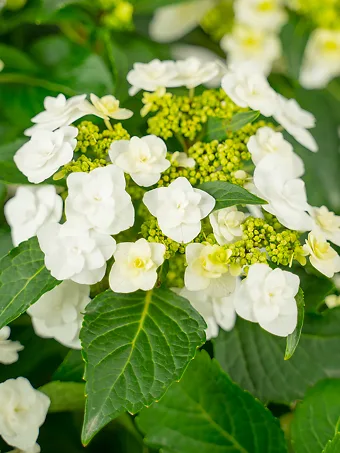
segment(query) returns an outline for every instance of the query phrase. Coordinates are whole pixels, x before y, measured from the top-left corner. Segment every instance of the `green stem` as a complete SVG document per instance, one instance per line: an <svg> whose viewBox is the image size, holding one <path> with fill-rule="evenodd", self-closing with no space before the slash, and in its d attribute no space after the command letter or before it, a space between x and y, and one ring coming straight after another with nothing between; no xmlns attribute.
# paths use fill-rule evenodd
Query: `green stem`
<svg viewBox="0 0 340 453"><path fill-rule="evenodd" d="M50 91L61 93L71 96L79 94L70 88L61 84L47 81L43 79L41 79L23 74L5 73L0 75L0 84L20 84L32 86L37 87L44 88Z"/></svg>
<svg viewBox="0 0 340 453"><path fill-rule="evenodd" d="M107 55L108 60L110 65L114 85L116 85L117 80L118 76L116 64L115 60L113 56L113 49L111 39L111 35L109 30L105 29L103 33L103 39Z"/></svg>
<svg viewBox="0 0 340 453"><path fill-rule="evenodd" d="M189 91L189 98L192 99L194 97L195 89L196 88L190 88Z"/></svg>
<svg viewBox="0 0 340 453"><path fill-rule="evenodd" d="M188 148L184 139L181 135L177 134L175 134L175 135L177 139L181 145L183 149L183 151L185 151L186 152Z"/></svg>

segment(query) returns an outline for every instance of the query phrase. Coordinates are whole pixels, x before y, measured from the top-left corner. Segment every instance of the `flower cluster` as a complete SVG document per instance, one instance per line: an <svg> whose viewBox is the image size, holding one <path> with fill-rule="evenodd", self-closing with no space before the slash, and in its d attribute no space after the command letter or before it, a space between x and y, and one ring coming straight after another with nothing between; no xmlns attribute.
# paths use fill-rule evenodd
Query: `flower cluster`
<svg viewBox="0 0 340 453"><path fill-rule="evenodd" d="M35 125L27 131L31 139L14 155L18 167L34 184L44 182L49 178L66 179L66 187L60 196L52 185L20 187L13 198L8 201L5 212L16 245L36 234L47 268L60 284L42 296L28 311L36 334L44 338L52 338L73 349L81 348L79 336L84 310L91 297L108 288L117 293L149 291L163 283L189 301L207 322L207 339L218 336L219 329L229 330L233 328L237 315L257 324L273 334L284 337L292 333L297 325L297 296L300 278L290 270L310 262L316 270L329 277L340 270L340 258L330 242L340 246L340 218L326 208L309 206L303 179L304 163L282 133L283 129L311 151L316 152L318 147L310 131L315 123L314 116L301 108L295 100L283 98L272 89L263 74L239 69L224 69L222 88L193 91L194 87L205 83L215 74L216 64L199 64L195 61L153 61L148 64L136 63L128 75L133 93L144 89L142 116L150 113L148 135L132 136L118 121L129 118L133 113L119 106L119 101L111 96L100 98L92 94L89 102L84 95L66 99L63 95L45 99L45 110L33 119ZM0 434L10 444L20 448L33 448L49 403L24 380L0 383L0 399L7 408L3 415L0 403ZM245 123L213 138L210 117L229 125L236 118L248 118L253 109L269 119ZM0 362L11 363L18 359L21 344L9 340L10 328L0 331ZM278 6L269 16L263 15L263 24L282 26L284 15ZM27 423L17 423L16 408L22 405L36 415ZM86 115L94 115L104 120L101 125L79 120ZM179 95L165 88L186 87L189 93ZM245 22L251 21L239 5L238 17ZM260 2L251 2L255 10ZM307 238L303 245L302 238L305 231ZM30 395L28 404L21 403ZM14 418L6 418L13 410Z"/></svg>

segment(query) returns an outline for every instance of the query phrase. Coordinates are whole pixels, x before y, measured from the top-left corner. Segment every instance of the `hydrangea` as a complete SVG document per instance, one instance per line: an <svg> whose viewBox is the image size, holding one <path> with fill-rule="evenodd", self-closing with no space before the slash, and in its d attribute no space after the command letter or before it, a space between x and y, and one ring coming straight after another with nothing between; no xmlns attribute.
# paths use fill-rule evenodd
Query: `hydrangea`
<svg viewBox="0 0 340 453"><path fill-rule="evenodd" d="M181 289L174 288L175 292L188 300L191 304L201 315L204 319L207 325L207 329L205 331L207 340L218 337L220 327L226 331L230 331L234 327L236 320L236 314L233 302L234 293L229 296L221 297L211 297L208 291L190 291L185 287Z"/></svg>
<svg viewBox="0 0 340 453"><path fill-rule="evenodd" d="M26 136L31 136L41 130L52 131L70 125L76 120L84 116L83 109L86 104L86 95L75 96L68 99L62 94L59 94L56 98L47 96L44 101L45 110L34 117L31 120L35 125L25 131Z"/></svg>
<svg viewBox="0 0 340 453"><path fill-rule="evenodd" d="M15 196L8 201L4 208L6 219L11 228L11 233L13 245L17 246L22 242L36 235L39 228L44 224L50 222L57 222L61 219L63 208L63 203L61 197L57 194L54 186L42 186L36 187L22 186L17 189Z"/></svg>
<svg viewBox="0 0 340 453"><path fill-rule="evenodd" d="M300 178L304 172L303 163L299 160L294 161L283 155L275 155L267 155L256 167L254 173L254 183L257 192L260 197L266 200L268 204L263 205L263 209L276 216L279 221L288 228L300 231L310 231L313 226L312 220L306 211L308 211L309 207L307 200L304 182Z"/></svg>
<svg viewBox="0 0 340 453"><path fill-rule="evenodd" d="M116 252L114 254L115 262L111 269L109 277L109 283L112 290L119 293L129 293L141 289L145 291L150 290L155 286L157 279L157 269L164 262L165 246L162 244L150 243L144 239L140 239L135 242L123 242L118 244Z"/></svg>
<svg viewBox="0 0 340 453"><path fill-rule="evenodd" d="M213 0L191 0L179 4L169 5L156 9L149 27L149 32L152 39L159 42L169 42L177 40L195 28L208 10L213 6Z"/></svg>
<svg viewBox="0 0 340 453"><path fill-rule="evenodd" d="M278 32L289 17L283 8L281 0L238 0L234 2L234 11L237 22L251 26L255 25L262 30Z"/></svg>
<svg viewBox="0 0 340 453"><path fill-rule="evenodd" d="M76 137L78 133L78 128L67 126L54 131L42 130L38 130L33 133L29 141L22 146L16 153L14 157L14 161L19 169L28 179L31 183L41 183L51 176L62 166L70 162L73 157L73 152L77 143Z"/></svg>
<svg viewBox="0 0 340 453"><path fill-rule="evenodd" d="M241 283L239 288L236 292L234 298L235 309L238 315L249 321L259 323L262 328L275 335L285 337L292 333L295 329L297 322L297 307L295 297L299 288L299 277L292 273L278 269L272 270L267 264L253 264L249 269L247 277Z"/></svg>
<svg viewBox="0 0 340 453"><path fill-rule="evenodd" d="M68 194L65 211L68 220L78 224L83 228L86 227L95 229L98 233L107 234L116 234L127 229L133 225L134 221L134 210L130 196L125 189L125 178L122 170L114 165L107 165L109 166L95 169L88 173L80 172L72 173L67 177Z"/></svg>
<svg viewBox="0 0 340 453"><path fill-rule="evenodd" d="M167 151L167 147L163 140L153 135L148 135L141 138L133 137L129 140L121 140L113 142L110 148L109 153L111 161L125 172L129 174L135 183L141 186L147 187L156 184L159 180L162 172L169 168L170 162L166 159Z"/></svg>
<svg viewBox="0 0 340 453"><path fill-rule="evenodd" d="M49 223L40 228L37 235L40 247L45 255L45 264L47 268L56 279L61 280L65 280L69 279L81 284L93 284L101 281L105 274L106 268L106 261L111 258L116 248L116 241L109 235L98 233L83 226L72 224L72 222L67 222L62 225L55 223Z"/></svg>
<svg viewBox="0 0 340 453"><path fill-rule="evenodd" d="M18 352L25 348L17 341L13 341L9 339L11 332L10 327L6 326L0 329L0 364L8 365L16 362L19 358Z"/></svg>
<svg viewBox="0 0 340 453"><path fill-rule="evenodd" d="M151 190L144 195L143 201L152 215L156 217L162 232L170 238L181 243L188 243L198 235L201 230L201 220L211 212L215 204L215 199L205 192L199 189L194 189L186 178L180 176L168 186Z"/></svg>
<svg viewBox="0 0 340 453"><path fill-rule="evenodd" d="M92 105L89 103L84 104L83 110L85 114L92 114L101 118L108 122L110 118L118 120L122 120L130 118L133 114L132 110L120 108L120 102L115 97L111 95L107 95L100 98L93 93L89 96L92 103Z"/></svg>
<svg viewBox="0 0 340 453"><path fill-rule="evenodd" d="M309 212L314 222L313 230L324 235L325 239L326 239L332 242L336 245L340 246L340 216L335 215L334 212L328 210L327 206L323 206L319 207L310 207Z"/></svg>
<svg viewBox="0 0 340 453"><path fill-rule="evenodd" d="M83 315L86 306L91 300L89 296L90 288L88 285L80 285L69 280L65 280L58 286L42 295L40 299L26 311L32 317L32 323L36 334L43 338L54 338L62 344L70 348L77 349L81 349L79 334L83 319Z"/></svg>
<svg viewBox="0 0 340 453"><path fill-rule="evenodd" d="M28 380L22 377L15 379L10 379L0 384L0 434L7 443L22 450L28 450L34 447L39 434L39 428L44 422L50 403L49 398L41 392L34 389Z"/></svg>
<svg viewBox="0 0 340 453"><path fill-rule="evenodd" d="M309 257L310 262L313 266L316 269L323 274L330 278L334 276L335 273L340 272L340 258L338 254L330 245L326 240L323 235L317 232L313 231L309 233L308 238L303 248L305 252Z"/></svg>
<svg viewBox="0 0 340 453"><path fill-rule="evenodd" d="M204 62L199 59L195 57L190 57L184 60L180 60L176 61L175 66L176 74L174 78L169 82L168 86L173 87L177 87L184 86L189 89L194 88L215 78L219 73L219 69L218 65L214 62Z"/></svg>
<svg viewBox="0 0 340 453"><path fill-rule="evenodd" d="M175 77L177 73L174 61L162 61L155 59L148 63L135 63L132 70L127 75L127 81L132 85L129 91L129 95L133 96L141 90L150 91L155 91L161 87L167 87L170 81Z"/></svg>
<svg viewBox="0 0 340 453"><path fill-rule="evenodd" d="M236 240L241 238L243 233L241 225L245 219L246 215L242 212L238 211L236 207L228 207L230 208L225 208L215 211L209 215L209 219L212 226L214 235L218 243L222 245L233 242Z"/></svg>
<svg viewBox="0 0 340 453"><path fill-rule="evenodd" d="M185 271L184 279L185 287L190 291L200 291L205 290L209 296L218 298L225 297L233 292L236 284L235 279L229 272L228 258L230 257L232 251L226 251L224 248L217 245L203 244L188 244L185 251L186 255L187 267Z"/></svg>

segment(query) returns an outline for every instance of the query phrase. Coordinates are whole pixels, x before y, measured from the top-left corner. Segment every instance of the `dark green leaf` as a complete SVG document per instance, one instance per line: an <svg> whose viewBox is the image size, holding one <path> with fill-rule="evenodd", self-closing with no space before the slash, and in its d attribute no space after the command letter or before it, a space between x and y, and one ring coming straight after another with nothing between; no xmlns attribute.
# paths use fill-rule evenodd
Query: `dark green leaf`
<svg viewBox="0 0 340 453"><path fill-rule="evenodd" d="M261 453L268 452L273 453L286 452L284 437L277 421L265 407L248 393L242 390L224 373L216 360L211 360L206 352L202 351L197 355L188 368L181 381L172 385L161 401L142 411L138 417L137 422L142 432L146 435L145 442L153 448L160 448L163 453L228 453Z"/></svg>
<svg viewBox="0 0 340 453"><path fill-rule="evenodd" d="M177 4L182 3L188 1L186 0L135 0L133 1L137 13L152 13L157 8L163 7L164 6Z"/></svg>
<svg viewBox="0 0 340 453"><path fill-rule="evenodd" d="M309 274L303 269L300 268L293 271L299 276L300 280L300 285L304 293L305 307L306 312L318 312L321 306L322 306L327 295L334 293L336 289L334 282L332 280L322 276L317 276L313 274Z"/></svg>
<svg viewBox="0 0 340 453"><path fill-rule="evenodd" d="M61 282L52 277L44 264L44 255L39 246L37 238L32 238L14 249L0 260L0 328L6 325L15 319L23 313L46 292L51 290Z"/></svg>
<svg viewBox="0 0 340 453"><path fill-rule="evenodd" d="M82 357L81 351L77 350L71 350L67 355L64 360L58 368L53 375L53 380L68 382L80 382L83 380L84 370L84 361Z"/></svg>
<svg viewBox="0 0 340 453"><path fill-rule="evenodd" d="M335 435L339 432L340 416L340 380L325 380L319 383L307 392L304 400L297 407L291 426L292 443L294 448L294 453L320 453L326 446L329 440L332 440Z"/></svg>
<svg viewBox="0 0 340 453"><path fill-rule="evenodd" d="M246 125L254 121L259 117L260 113L259 111L249 111L245 112L240 112L233 116L231 120L229 120L213 117L208 117L207 127L206 140L208 141L217 140L221 141L227 138L227 132L232 132L236 131L240 129Z"/></svg>
<svg viewBox="0 0 340 453"><path fill-rule="evenodd" d="M10 229L3 227L5 228L0 228L0 258L1 258L8 253L13 247L12 242Z"/></svg>
<svg viewBox="0 0 340 453"><path fill-rule="evenodd" d="M269 401L288 404L303 397L307 389L318 381L328 377L340 377L340 308L336 308L319 315L306 313L304 324L298 348L292 358L286 362L283 358L285 347L285 339L274 336L263 330L257 324L238 319L235 328L230 332L221 331L214 343L215 356L225 371L241 386L263 401Z"/></svg>
<svg viewBox="0 0 340 453"><path fill-rule="evenodd" d="M16 152L27 140L23 139L19 139L11 143L0 145L0 181L5 183L18 184L27 184L28 182L27 178L20 172L13 161L13 157Z"/></svg>
<svg viewBox="0 0 340 453"><path fill-rule="evenodd" d="M323 451L323 453L339 453L340 451L340 433L338 432L334 437L333 439L329 441L326 445L326 447Z"/></svg>
<svg viewBox="0 0 340 453"><path fill-rule="evenodd" d="M215 198L216 202L214 210L218 210L223 208L237 205L256 204L262 205L267 203L266 201L252 194L242 187L228 182L220 181L215 181L211 182L207 182L200 185L199 189L203 190L208 193Z"/></svg>
<svg viewBox="0 0 340 453"><path fill-rule="evenodd" d="M0 44L0 53L1 59L4 63L6 71L17 70L22 71L26 73L35 73L39 70L37 66L31 58L27 54L14 47L3 44Z"/></svg>
<svg viewBox="0 0 340 453"><path fill-rule="evenodd" d="M87 306L81 336L85 366L86 391L87 397L84 426L82 436L84 444L88 444L95 434L110 421L126 410L134 414L144 406L149 405L162 396L173 381L180 379L189 362L194 356L198 347L202 345L205 339L205 323L199 314L195 311L187 300L167 289L160 288L147 292L138 291L130 294L116 294L109 290L99 295Z"/></svg>
<svg viewBox="0 0 340 453"><path fill-rule="evenodd" d="M48 396L51 400L51 404L49 408L49 412L79 411L84 410L85 400L85 384L83 383L67 382L53 381L39 388L39 390Z"/></svg>
<svg viewBox="0 0 340 453"><path fill-rule="evenodd" d="M304 320L305 307L304 300L304 296L303 292L300 287L295 299L297 304L298 316L297 325L293 333L288 336L286 342L286 347L284 359L287 360L291 358L295 351L300 339Z"/></svg>

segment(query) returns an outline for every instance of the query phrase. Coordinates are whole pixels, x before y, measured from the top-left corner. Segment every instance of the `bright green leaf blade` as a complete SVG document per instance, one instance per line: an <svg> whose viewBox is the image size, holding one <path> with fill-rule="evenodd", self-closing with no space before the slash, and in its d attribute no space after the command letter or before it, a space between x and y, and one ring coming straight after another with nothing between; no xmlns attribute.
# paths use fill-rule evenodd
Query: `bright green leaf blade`
<svg viewBox="0 0 340 453"><path fill-rule="evenodd" d="M214 210L218 210L227 207L238 205L255 204L262 205L267 203L266 201L252 194L242 187L228 182L220 181L216 181L212 182L207 182L200 185L198 188L208 193L215 198L216 202Z"/></svg>
<svg viewBox="0 0 340 453"><path fill-rule="evenodd" d="M53 380L58 381L62 381L66 382L70 381L75 382L80 382L83 380L84 370L84 361L80 350L71 350L67 355L64 360L52 376Z"/></svg>
<svg viewBox="0 0 340 453"><path fill-rule="evenodd" d="M187 300L167 289L159 288L148 292L139 291L131 294L116 294L109 290L96 297L87 307L81 335L85 364L85 371L87 402L82 437L84 444L88 444L95 434L110 421L126 410L133 414L161 397L173 381L180 379L188 364L195 354L198 347L202 345L205 339L205 323L201 317L193 308Z"/></svg>
<svg viewBox="0 0 340 453"><path fill-rule="evenodd" d="M44 265L44 255L40 248L36 238L32 238L14 249L0 260L0 328L6 325L15 319L23 313L46 292L48 292L61 282L54 279Z"/></svg>
<svg viewBox="0 0 340 453"><path fill-rule="evenodd" d="M137 418L137 422L141 430L146 435L145 442L153 448L161 448L164 453L172 452L181 453L262 453L266 452L275 453L287 452L283 434L277 422L268 410L258 401L231 381L229 377L224 373L216 360L211 360L206 352L202 351L197 355L188 368L181 381L172 385L161 401L142 411Z"/></svg>
<svg viewBox="0 0 340 453"><path fill-rule="evenodd" d="M65 382L53 381L39 388L39 390L48 396L51 400L51 404L49 408L49 412L79 411L84 410L85 400L85 384L83 383Z"/></svg>
<svg viewBox="0 0 340 453"><path fill-rule="evenodd" d="M305 399L298 405L291 425L291 431L292 441L295 453L320 453L326 446L329 440L333 439L334 435L339 431L340 417L340 380L333 379L320 382L306 393Z"/></svg>
<svg viewBox="0 0 340 453"><path fill-rule="evenodd" d="M340 433L337 433L331 441L330 441L326 444L326 448L323 451L323 453L339 453L340 451Z"/></svg>
<svg viewBox="0 0 340 453"><path fill-rule="evenodd" d="M207 124L207 131L205 139L208 141L217 140L223 140L227 138L227 133L237 131L246 125L254 121L259 117L260 113L259 111L248 111L246 112L240 112L233 116L231 120L229 120L213 117L209 117Z"/></svg>
<svg viewBox="0 0 340 453"><path fill-rule="evenodd" d="M293 355L299 342L301 335L304 319L304 315L305 311L304 306L305 306L304 301L304 296L303 292L300 287L298 293L296 296L296 300L298 312L298 316L297 325L295 329L287 338L286 343L286 347L284 359L286 360L290 359Z"/></svg>
<svg viewBox="0 0 340 453"><path fill-rule="evenodd" d="M329 377L340 377L340 308L336 308L319 315L306 313L304 324L298 348L290 360L284 362L285 339L277 337L265 331L257 324L238 319L234 329L230 332L220 331L218 338L214 342L214 350L215 356L223 368L234 381L264 402L270 401L280 403L289 404L298 399L302 399L307 389L320 380Z"/></svg>

